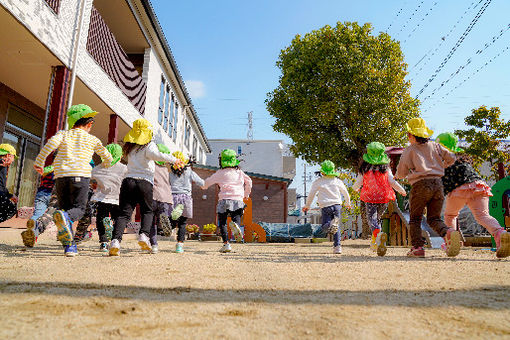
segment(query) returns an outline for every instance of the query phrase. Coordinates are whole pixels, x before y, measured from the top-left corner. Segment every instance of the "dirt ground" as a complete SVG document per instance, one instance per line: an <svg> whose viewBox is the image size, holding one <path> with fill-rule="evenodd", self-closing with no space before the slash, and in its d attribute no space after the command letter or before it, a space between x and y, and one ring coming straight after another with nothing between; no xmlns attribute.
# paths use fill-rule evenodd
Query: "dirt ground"
<svg viewBox="0 0 510 340"><path fill-rule="evenodd" d="M449 259L439 250L428 250L426 259L407 259L405 248L389 248L386 256L381 258L370 252L367 241L344 241L342 255L332 254L332 243L311 244L234 244L231 254L219 254L220 242L186 241L184 254L173 253L174 241L160 240L160 254L142 254L133 238L123 241L120 257L104 257L99 253L97 240L84 243L77 258L66 258L53 237L43 235L34 249L24 249L18 230L1 229L0 236L0 339L46 339L65 338L88 339L174 338L191 339L335 339L352 338L361 339L388 338L405 339L487 338L510 339L510 259L499 260L488 250L463 248L457 258Z"/></svg>

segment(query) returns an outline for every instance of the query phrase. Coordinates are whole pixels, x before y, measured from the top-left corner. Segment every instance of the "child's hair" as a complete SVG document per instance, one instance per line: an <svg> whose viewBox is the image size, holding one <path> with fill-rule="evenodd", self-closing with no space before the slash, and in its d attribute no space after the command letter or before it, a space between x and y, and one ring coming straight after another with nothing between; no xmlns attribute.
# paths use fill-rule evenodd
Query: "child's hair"
<svg viewBox="0 0 510 340"><path fill-rule="evenodd" d="M220 156L218 158L219 162L219 166L222 170L224 168L229 168L240 169L238 165L236 166L222 166L221 157L221 153Z"/></svg>
<svg viewBox="0 0 510 340"><path fill-rule="evenodd" d="M363 160L359 168L360 173L363 174L364 174L369 171L378 171L381 173L385 173L388 169L388 164L376 164L378 165L371 164Z"/></svg>
<svg viewBox="0 0 510 340"><path fill-rule="evenodd" d="M415 135L413 135L418 143L420 144L424 144L428 142L429 142L429 138L420 137Z"/></svg>
<svg viewBox="0 0 510 340"><path fill-rule="evenodd" d="M89 117L87 118L81 118L76 121L73 127L76 127L85 126L91 122L95 121L93 117Z"/></svg>
<svg viewBox="0 0 510 340"><path fill-rule="evenodd" d="M127 156L131 151L137 152L142 148L143 148L148 144L142 145L141 145L134 143L129 142L125 142L122 149L123 149L123 155Z"/></svg>

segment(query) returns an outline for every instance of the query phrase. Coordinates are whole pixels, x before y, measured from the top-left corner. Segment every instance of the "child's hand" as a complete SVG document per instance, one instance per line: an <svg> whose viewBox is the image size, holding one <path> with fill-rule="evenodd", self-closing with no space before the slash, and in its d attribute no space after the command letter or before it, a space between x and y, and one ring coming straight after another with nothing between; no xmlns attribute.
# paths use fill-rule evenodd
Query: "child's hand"
<svg viewBox="0 0 510 340"><path fill-rule="evenodd" d="M303 206L302 210L304 213L308 213L307 212L309 209L310 208L304 207Z"/></svg>
<svg viewBox="0 0 510 340"><path fill-rule="evenodd" d="M404 192L400 194L404 197L408 196L407 195L407 194L408 193Z"/></svg>
<svg viewBox="0 0 510 340"><path fill-rule="evenodd" d="M34 166L35 171L41 175L43 175L43 168L41 167L39 167L35 165Z"/></svg>

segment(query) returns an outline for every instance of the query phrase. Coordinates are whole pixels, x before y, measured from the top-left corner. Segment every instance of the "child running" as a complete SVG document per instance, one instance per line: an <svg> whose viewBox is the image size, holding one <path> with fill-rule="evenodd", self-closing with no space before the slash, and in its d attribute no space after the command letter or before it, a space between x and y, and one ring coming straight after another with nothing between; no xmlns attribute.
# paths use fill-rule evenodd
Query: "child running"
<svg viewBox="0 0 510 340"><path fill-rule="evenodd" d="M27 222L27 229L21 233L22 241L26 247L33 247L37 241L38 235L46 230L46 226L38 224L38 219L43 216L50 205L50 203L55 181L54 176L54 167L51 165L44 168L42 177L34 199L34 211L32 217Z"/></svg>
<svg viewBox="0 0 510 340"><path fill-rule="evenodd" d="M240 161L236 158L236 154L234 150L226 149L221 152L220 161L220 169L205 180L202 189L206 189L216 183L220 189L216 211L218 215L218 224L223 242L220 252L224 253L232 251L228 238L227 229L227 219L230 214L232 221L230 226L237 240L241 239L240 223L244 210L244 198L248 198L251 192L252 184L251 178L244 173L238 166Z"/></svg>
<svg viewBox="0 0 510 340"><path fill-rule="evenodd" d="M90 161L94 152L102 157L105 167L111 163L112 157L97 137L89 134L94 122L94 116L98 113L85 104L72 105L67 113L70 130L61 130L48 140L47 144L42 148L34 164L35 169L40 175L44 173L43 167L46 159L54 150L59 149L54 161L55 185L59 209L55 212L54 217L58 230L57 238L65 247L65 256L77 256L77 248L73 238L72 224L83 216L87 202L87 198L91 173Z"/></svg>
<svg viewBox="0 0 510 340"><path fill-rule="evenodd" d="M127 171L127 166L121 163L122 153L122 147L118 144L113 143L106 146L113 159L111 167L107 167L102 163L92 169L91 179L97 183L97 187L93 195L90 200L96 202L96 226L98 233L101 252L108 252L109 241L111 241L113 229L113 225L118 218L120 212L119 207L119 199L121 183Z"/></svg>
<svg viewBox="0 0 510 340"><path fill-rule="evenodd" d="M120 214L115 225L109 251L109 256L119 256L120 244L126 225L131 219L133 210L138 203L140 205L141 219L141 225L139 233L138 242L143 251L151 251L149 235L153 221L153 186L155 169L155 165L154 161L160 161L173 163L178 160L170 154L161 153L152 139L153 135L152 126L148 120L140 118L134 121L133 127L124 138L124 143L123 152L127 160L127 172L121 184L119 200Z"/></svg>
<svg viewBox="0 0 510 340"><path fill-rule="evenodd" d="M164 231L166 236L170 236L171 232L171 229L168 217L170 205L173 203L172 195L172 191L169 180L169 171L165 165L166 162L156 161L154 176L153 197L153 204L154 216L152 225L149 236L151 245L151 252L154 254L158 252L158 243L157 239L158 225ZM163 144L157 144L158 149L161 153L170 154L171 152L169 148Z"/></svg>
<svg viewBox="0 0 510 340"><path fill-rule="evenodd" d="M367 152L363 156L363 161L360 167L360 173L351 189L358 191L361 187L360 199L365 202L367 219L372 231L371 249L375 251L380 256L384 256L387 250L386 245L388 235L381 231L381 217L378 212L386 210L389 201L397 199L393 189L399 192L402 196L406 196L406 190L396 182L389 167L390 160L386 154L384 144L377 142L372 142L367 145Z"/></svg>
<svg viewBox="0 0 510 340"><path fill-rule="evenodd" d="M441 218L441 213L444 201L443 186L441 178L444 174L444 168L454 163L456 157L441 145L429 140L433 132L426 125L425 121L421 118L414 118L409 120L406 126L408 138L410 145L404 150L397 168L395 178L402 179L407 178L411 185L410 200L410 218L409 225L412 247L407 254L408 257L425 257L424 242L421 233L421 223L425 208L427 209L427 221L431 228L444 238L446 246L444 250L449 257L457 256L460 251L460 233L452 228L448 228Z"/></svg>
<svg viewBox="0 0 510 340"><path fill-rule="evenodd" d="M16 150L9 144L0 144L0 222L3 222L13 217L17 212L17 197L13 195L8 191L7 186L7 181L8 169L14 160L16 156Z"/></svg>
<svg viewBox="0 0 510 340"><path fill-rule="evenodd" d="M321 209L322 219L322 230L333 235L333 254L341 254L342 251L340 241L341 232L339 228L342 202L342 195L345 200L347 209L351 207L349 194L342 180L337 177L341 174L335 171L335 164L329 160L325 160L321 165L321 177L313 182L308 196L305 205L302 209L305 214L309 209L317 193L318 204Z"/></svg>
<svg viewBox="0 0 510 340"><path fill-rule="evenodd" d="M437 137L436 141L452 152L457 153L457 159L454 164L445 169L445 173L442 179L444 190L444 194L446 195L445 222L450 228L456 228L457 218L460 210L466 205L469 207L477 222L487 229L494 238L496 242L496 257L501 258L510 256L510 234L501 227L496 219L489 215L489 197L492 196L491 188L485 183L473 167L469 156L462 154L464 150L457 146L458 138L454 133L442 133Z"/></svg>
<svg viewBox="0 0 510 340"><path fill-rule="evenodd" d="M188 219L193 217L193 210L192 187L193 182L200 186L205 184L204 180L197 175L191 168L193 161L186 157L179 151L177 151L172 154L183 162L175 164L171 167L170 177L170 181L172 189L173 198L172 215L172 226L177 227L178 229L176 249L175 248L176 253L183 253L183 243L185 239L186 227L186 223ZM177 214L173 213L178 205L182 205L182 212L180 208Z"/></svg>

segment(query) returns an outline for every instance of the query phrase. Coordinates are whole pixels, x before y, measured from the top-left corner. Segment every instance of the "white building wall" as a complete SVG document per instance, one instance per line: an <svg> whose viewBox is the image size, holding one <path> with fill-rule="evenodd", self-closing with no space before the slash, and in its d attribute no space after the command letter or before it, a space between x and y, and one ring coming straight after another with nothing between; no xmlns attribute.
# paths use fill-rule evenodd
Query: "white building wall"
<svg viewBox="0 0 510 340"><path fill-rule="evenodd" d="M241 160L240 166L243 170L251 172L279 177L285 177L283 171L283 158L286 149L282 140L260 140L256 141L240 140L218 140L214 139L209 141L212 152L208 154L206 164L213 166L218 166L218 157L222 150L228 148L234 150L237 154L240 146L241 152L238 159Z"/></svg>

